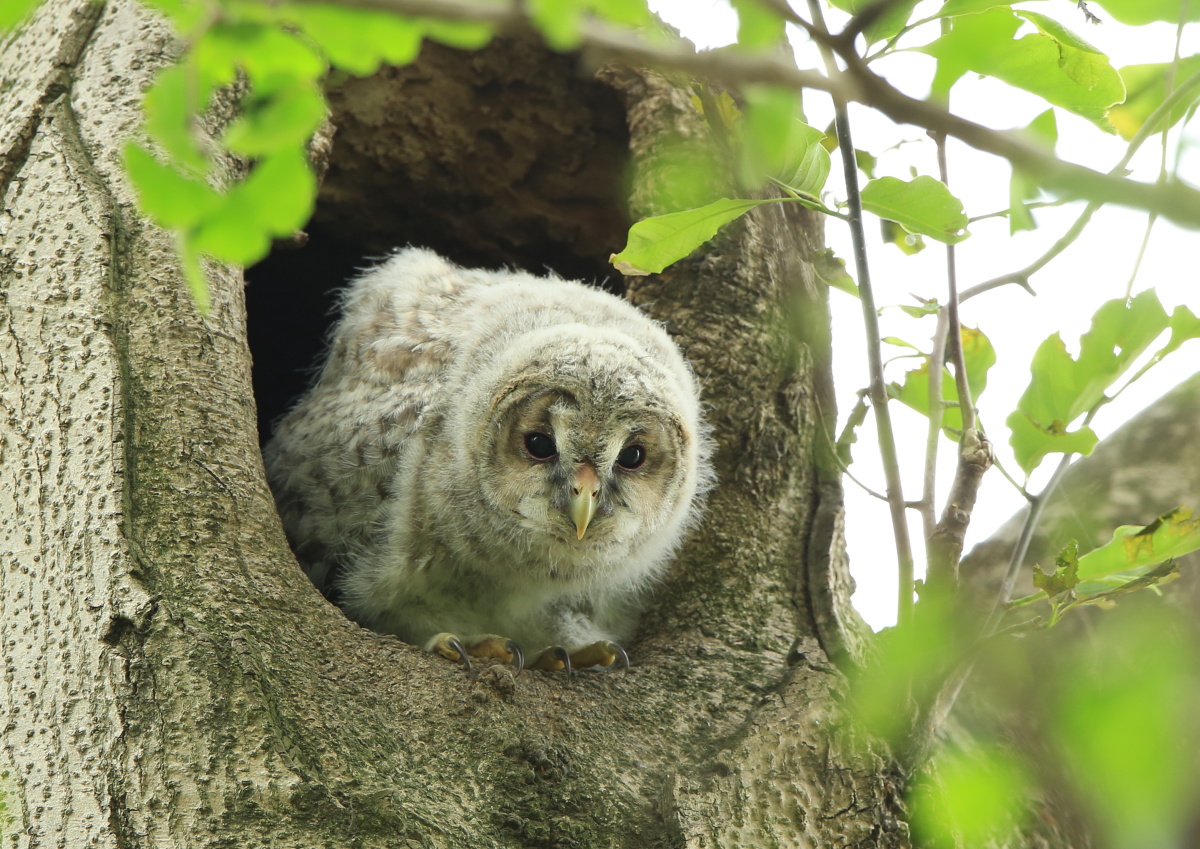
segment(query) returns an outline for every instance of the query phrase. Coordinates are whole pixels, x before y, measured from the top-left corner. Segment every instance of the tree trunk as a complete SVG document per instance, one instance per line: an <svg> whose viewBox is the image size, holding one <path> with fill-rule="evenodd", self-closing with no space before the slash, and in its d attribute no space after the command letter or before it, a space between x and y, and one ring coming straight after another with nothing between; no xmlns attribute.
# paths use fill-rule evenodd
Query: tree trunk
<svg viewBox="0 0 1200 849"><path fill-rule="evenodd" d="M629 295L675 332L702 378L718 442L719 489L644 620L629 673L559 676L484 666L476 675L349 622L308 583L288 550L264 478L257 438L241 272L211 265L212 313L198 315L175 261L172 238L141 220L120 170L120 148L138 127L140 93L175 50L167 26L137 2L49 2L0 46L0 558L0 640L4 660L0 762L4 836L15 846L538 846L906 846L893 782L881 751L838 731L845 682L826 657L856 645L840 552L838 486L818 455L818 421L830 414L826 299L807 262L820 245L820 224L808 214L776 204L752 215L666 275L629 282ZM377 125L375 154L364 153L352 131L354 95L334 96L334 124L348 131L336 148L314 227L342 239L357 226L338 212L356 162L384 184L375 197L402 201L433 237L377 205L367 217L395 224L395 244L419 238L448 254L537 266L539 255L577 275L598 268L623 227L621 168L630 167L634 217L651 210L654 166L672 141L701 134L687 92L648 72L608 68L596 83L571 72L574 61L514 37L473 58L430 49L417 65L375 81L403 99L413 124L398 139ZM445 85L500 99L487 122L421 90ZM463 185L485 195L497 214L436 218ZM625 155L599 159L546 151L591 134L605 152L620 137ZM554 142L516 106L525 95L549 98L535 113L564 134ZM514 164L531 144L540 154L504 176L486 158ZM383 164L403 141L398 177ZM469 159L494 180L464 172Z"/></svg>

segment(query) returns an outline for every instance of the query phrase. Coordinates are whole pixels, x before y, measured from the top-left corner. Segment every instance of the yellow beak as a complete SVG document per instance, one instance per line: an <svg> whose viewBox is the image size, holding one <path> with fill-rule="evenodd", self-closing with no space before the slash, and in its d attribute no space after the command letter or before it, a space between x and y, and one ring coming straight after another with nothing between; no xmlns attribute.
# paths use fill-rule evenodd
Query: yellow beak
<svg viewBox="0 0 1200 849"><path fill-rule="evenodd" d="M577 529L578 539L582 540L589 524L595 512L599 489L599 481L594 467L589 463L584 463L576 474L572 482L569 504L569 514Z"/></svg>

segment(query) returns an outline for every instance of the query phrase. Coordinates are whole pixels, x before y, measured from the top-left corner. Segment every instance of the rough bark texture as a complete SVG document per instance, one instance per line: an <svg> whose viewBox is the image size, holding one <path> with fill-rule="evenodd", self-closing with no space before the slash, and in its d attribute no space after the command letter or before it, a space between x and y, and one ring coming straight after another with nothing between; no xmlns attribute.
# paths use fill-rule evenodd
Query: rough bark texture
<svg viewBox="0 0 1200 849"><path fill-rule="evenodd" d="M143 7L127 0L92 5L62 0L45 4L25 27L0 45L0 535L0 646L4 664L0 730L0 790L9 821L0 825L11 846L473 846L906 846L893 786L878 750L837 731L844 682L821 648L846 642L834 631L847 614L827 608L838 587L836 485L820 476L814 429L827 379L824 300L805 260L820 242L813 219L775 207L753 215L674 271L630 286L632 297L670 324L703 375L720 446L720 484L703 530L687 545L646 622L630 673L564 678L488 667L471 677L449 663L351 624L310 586L288 551L266 487L258 451L241 275L235 269L211 267L212 313L198 316L176 266L169 236L141 222L119 168L119 146L137 130L140 93L173 52L169 32ZM627 121L635 187L668 133L697 133L684 93L651 74L613 70L594 108ZM589 212L546 239L586 263L621 245L582 247L571 233L599 240L621 222L592 232ZM529 80L562 72L564 57L520 47ZM797 309L819 330L800 342L792 334ZM531 208L538 189L496 202ZM487 230L469 249L510 238ZM571 138L586 121L575 115L567 124ZM635 189L635 215L648 208Z"/></svg>

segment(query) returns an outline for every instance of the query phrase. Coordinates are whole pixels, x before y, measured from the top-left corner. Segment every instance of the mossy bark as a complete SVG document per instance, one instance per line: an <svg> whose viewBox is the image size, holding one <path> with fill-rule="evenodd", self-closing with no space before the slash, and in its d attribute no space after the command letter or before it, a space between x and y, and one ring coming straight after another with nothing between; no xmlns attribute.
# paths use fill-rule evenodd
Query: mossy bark
<svg viewBox="0 0 1200 849"><path fill-rule="evenodd" d="M209 846L904 846L892 779L879 750L838 731L845 683L821 647L843 644L834 603L839 583L836 482L822 472L816 431L828 378L827 317L806 258L820 245L819 225L805 213L758 212L666 275L629 284L629 294L674 331L702 374L718 441L721 482L703 528L684 549L646 620L629 673L560 677L485 666L476 675L350 623L306 581L288 550L262 474L241 272L209 267L213 310L199 315L181 278L169 236L142 221L120 169L120 147L138 129L140 93L176 49L162 21L132 0L93 3L49 2L0 46L0 299L0 641L4 663L0 759L9 821L0 826L10 846ZM634 215L643 214L638 171L664 133L697 132L683 93L650 73L611 70L589 86L609 122L615 103L628 131ZM538 79L565 59L525 44L505 58L505 41L490 55ZM557 241L559 255L590 263L612 246L591 232L593 242ZM462 252L506 244L504 233L488 232ZM322 206L334 202L336 147ZM620 161L598 172L620 181ZM620 232L606 212L598 232ZM418 63L415 74L452 73Z"/></svg>

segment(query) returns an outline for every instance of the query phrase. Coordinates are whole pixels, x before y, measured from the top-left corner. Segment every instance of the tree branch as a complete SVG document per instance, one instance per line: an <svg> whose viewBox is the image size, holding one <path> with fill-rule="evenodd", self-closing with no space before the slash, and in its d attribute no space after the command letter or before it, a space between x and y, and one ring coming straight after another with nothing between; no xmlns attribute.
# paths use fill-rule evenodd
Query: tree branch
<svg viewBox="0 0 1200 849"><path fill-rule="evenodd" d="M1064 162L1015 131L997 131L956 116L937 104L908 96L871 71L853 49L853 43L813 28L807 30L817 39L836 51L846 64L846 71L829 77L812 70L801 70L778 57L756 57L724 50L696 53L684 42L654 43L629 30L616 28L590 20L581 27L582 46L604 60L692 73L728 84L765 83L818 90L874 108L897 123L913 125L952 136L977 149L1006 159L1040 180L1042 187L1099 203L1113 203L1151 211L1182 225L1200 226L1200 191L1179 182L1149 184L1106 175L1077 164ZM352 0L355 6L388 10L399 14L485 22L500 26L521 24L525 19L517 3L501 5L480 0ZM1171 97L1176 100L1188 87L1184 84Z"/></svg>

